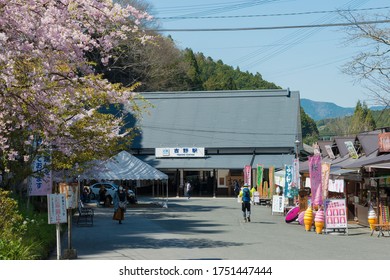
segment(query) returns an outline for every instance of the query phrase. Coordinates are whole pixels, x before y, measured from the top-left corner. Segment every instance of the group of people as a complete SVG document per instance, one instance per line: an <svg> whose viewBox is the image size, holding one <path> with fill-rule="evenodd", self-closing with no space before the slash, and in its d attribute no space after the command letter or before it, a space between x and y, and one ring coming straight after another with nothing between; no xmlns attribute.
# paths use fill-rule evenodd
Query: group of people
<svg viewBox="0 0 390 280"><path fill-rule="evenodd" d="M249 185L245 183L241 188L238 183L235 179L234 185L234 189L235 193L241 200L242 207L241 208L245 222L249 222L251 221L250 217L251 213L251 202L253 198L253 191L251 190ZM113 200L114 211L113 220L117 220L121 225L124 218L124 214L126 210L127 202L127 194L121 185L118 190L114 195ZM185 185L188 199L190 199L191 195L192 187L188 180Z"/></svg>

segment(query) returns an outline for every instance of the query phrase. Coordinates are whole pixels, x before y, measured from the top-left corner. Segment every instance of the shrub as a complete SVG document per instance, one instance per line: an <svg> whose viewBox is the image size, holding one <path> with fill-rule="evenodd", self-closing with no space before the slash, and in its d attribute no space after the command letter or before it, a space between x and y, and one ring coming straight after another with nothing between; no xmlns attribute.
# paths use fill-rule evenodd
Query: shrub
<svg viewBox="0 0 390 280"><path fill-rule="evenodd" d="M0 259L5 260L20 260L45 259L49 256L50 250L54 247L56 238L55 231L55 226L47 224L47 213L35 213L32 211L27 211L23 204L24 203L19 203L11 197L11 192L0 189L0 216L3 219L0 219ZM21 212L19 208L24 209Z"/></svg>

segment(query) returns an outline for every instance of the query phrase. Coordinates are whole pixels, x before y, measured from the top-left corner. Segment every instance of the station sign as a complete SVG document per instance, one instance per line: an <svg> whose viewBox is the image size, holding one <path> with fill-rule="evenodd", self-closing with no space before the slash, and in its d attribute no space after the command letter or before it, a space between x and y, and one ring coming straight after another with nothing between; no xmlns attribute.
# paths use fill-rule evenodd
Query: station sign
<svg viewBox="0 0 390 280"><path fill-rule="evenodd" d="M155 154L156 158L186 158L190 157L194 158L198 157L205 157L205 148L197 147L177 147L175 148L155 148Z"/></svg>

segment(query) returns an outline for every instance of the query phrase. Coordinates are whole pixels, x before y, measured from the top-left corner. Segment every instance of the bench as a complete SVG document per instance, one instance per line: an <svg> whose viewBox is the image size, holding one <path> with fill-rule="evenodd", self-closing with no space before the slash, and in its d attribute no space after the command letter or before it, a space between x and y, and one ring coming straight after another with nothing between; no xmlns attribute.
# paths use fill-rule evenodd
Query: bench
<svg viewBox="0 0 390 280"><path fill-rule="evenodd" d="M82 201L79 201L78 210L77 226L78 225L80 225L93 226L93 222L94 212L93 208L87 207L85 207Z"/></svg>
<svg viewBox="0 0 390 280"><path fill-rule="evenodd" d="M371 225L372 229L371 236L372 236L375 230L378 230L378 237L382 236L380 235L384 236L384 235L383 231L387 231L390 237L390 223L383 223L381 224L373 224Z"/></svg>

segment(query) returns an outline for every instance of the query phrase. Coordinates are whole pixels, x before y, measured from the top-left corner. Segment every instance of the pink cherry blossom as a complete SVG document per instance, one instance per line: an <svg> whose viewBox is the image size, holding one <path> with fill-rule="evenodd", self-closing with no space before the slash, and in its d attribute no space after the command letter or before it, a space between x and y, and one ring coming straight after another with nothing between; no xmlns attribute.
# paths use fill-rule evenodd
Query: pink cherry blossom
<svg viewBox="0 0 390 280"><path fill-rule="evenodd" d="M147 38L139 25L143 21L151 19L149 15L130 6L122 7L111 0L0 0L0 156L6 160L0 164L0 171L7 168L6 161L13 161L21 157L25 160L29 160L28 150L35 144L32 138L41 140L41 150L54 145L59 152L67 156L75 155L78 151L98 149L101 145L124 135L119 135L123 117L102 118L96 111L101 105L124 103L127 107L134 108L126 103L134 103L134 93L128 89L112 85L100 76L95 74L93 67L86 58L86 52L97 51L101 54L103 64L113 57L111 52L118 43L129 38L144 40ZM94 134L94 138L88 136ZM99 116L101 121L97 122ZM85 138L81 137L85 133Z"/></svg>

